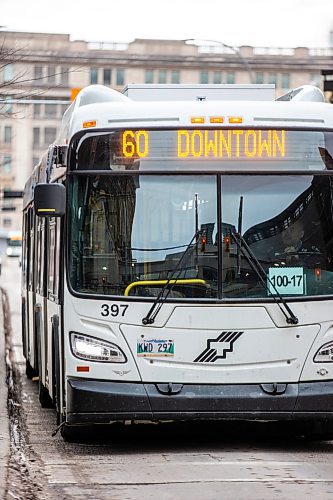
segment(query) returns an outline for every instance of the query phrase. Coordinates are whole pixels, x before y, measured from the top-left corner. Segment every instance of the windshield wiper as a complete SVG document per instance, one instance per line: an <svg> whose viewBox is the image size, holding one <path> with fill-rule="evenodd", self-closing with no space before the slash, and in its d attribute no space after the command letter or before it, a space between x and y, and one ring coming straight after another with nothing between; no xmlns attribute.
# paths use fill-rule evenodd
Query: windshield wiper
<svg viewBox="0 0 333 500"><path fill-rule="evenodd" d="M237 233L232 233L231 235L233 239L236 244L239 251L245 258L249 264L252 269L258 277L260 281L267 291L271 294L269 286L273 289L276 295L272 295L272 297L278 306L285 317L288 324L293 324L295 325L299 323L298 319L292 311L283 296L279 293L277 289L273 283L267 275L264 269L250 248L247 243L241 235ZM268 286L267 280L270 284Z"/></svg>
<svg viewBox="0 0 333 500"><path fill-rule="evenodd" d="M197 230L193 236L190 242L187 246L177 264L175 268L157 296L152 305L146 316L142 320L143 325L153 324L157 315L171 292L184 268L181 265L184 259L192 245L195 240L196 240L195 246L197 247L199 242L199 238L201 231ZM177 278L175 276L178 271Z"/></svg>
<svg viewBox="0 0 333 500"><path fill-rule="evenodd" d="M241 235L242 233L242 228L243 208L243 196L240 196L239 210L238 219L238 234ZM240 247L237 247L237 277L240 277L241 273L241 241L240 243Z"/></svg>

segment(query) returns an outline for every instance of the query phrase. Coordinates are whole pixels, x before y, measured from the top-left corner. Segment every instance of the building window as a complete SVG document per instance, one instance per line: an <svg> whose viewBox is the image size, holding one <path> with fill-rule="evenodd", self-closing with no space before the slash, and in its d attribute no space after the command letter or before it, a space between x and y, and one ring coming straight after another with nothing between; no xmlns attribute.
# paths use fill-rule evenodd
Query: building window
<svg viewBox="0 0 333 500"><path fill-rule="evenodd" d="M309 78L309 83L312 85L320 87L321 83L321 75L316 73L310 73ZM290 86L289 87L290 89Z"/></svg>
<svg viewBox="0 0 333 500"><path fill-rule="evenodd" d="M103 81L104 85L111 85L111 69L108 69L104 68L103 73Z"/></svg>
<svg viewBox="0 0 333 500"><path fill-rule="evenodd" d="M45 104L45 116L51 118L53 118L57 116L57 104Z"/></svg>
<svg viewBox="0 0 333 500"><path fill-rule="evenodd" d="M13 65L11 64L5 64L5 65L3 69L3 80L4 82L8 82L13 79Z"/></svg>
<svg viewBox="0 0 333 500"><path fill-rule="evenodd" d="M35 66L34 69L34 79L37 80L43 79L43 67L41 66Z"/></svg>
<svg viewBox="0 0 333 500"><path fill-rule="evenodd" d="M6 227L11 227L12 221L12 220L8 218L4 218L3 221L3 226Z"/></svg>
<svg viewBox="0 0 333 500"><path fill-rule="evenodd" d="M4 129L4 143L9 144L12 142L12 127L10 126L5 126Z"/></svg>
<svg viewBox="0 0 333 500"><path fill-rule="evenodd" d="M281 88L284 89L289 89L290 87L290 74L288 73L282 73L281 78Z"/></svg>
<svg viewBox="0 0 333 500"><path fill-rule="evenodd" d="M3 160L3 172L4 174L8 174L11 173L11 159L12 161L11 155L4 155Z"/></svg>
<svg viewBox="0 0 333 500"><path fill-rule="evenodd" d="M98 82L98 69L96 68L91 68L90 71L90 84L97 84Z"/></svg>
<svg viewBox="0 0 333 500"><path fill-rule="evenodd" d="M34 127L33 130L33 145L38 147L40 144L40 128L38 127Z"/></svg>
<svg viewBox="0 0 333 500"><path fill-rule="evenodd" d="M200 74L200 84L208 84L209 76L208 72L206 71L201 71Z"/></svg>
<svg viewBox="0 0 333 500"><path fill-rule="evenodd" d="M56 128L52 127L46 127L44 131L44 144L47 145L51 144L55 141L56 135Z"/></svg>
<svg viewBox="0 0 333 500"><path fill-rule="evenodd" d="M167 71L163 69L158 71L158 83L161 84L166 84L167 80Z"/></svg>
<svg viewBox="0 0 333 500"><path fill-rule="evenodd" d="M171 73L171 83L174 84L179 84L180 82L180 74L179 70L173 70Z"/></svg>
<svg viewBox="0 0 333 500"><path fill-rule="evenodd" d="M61 68L61 84L66 85L68 85L69 81L69 77L68 74L69 73L68 68L62 67Z"/></svg>
<svg viewBox="0 0 333 500"><path fill-rule="evenodd" d="M122 69L118 68L116 72L116 85L124 85L124 69Z"/></svg>
<svg viewBox="0 0 333 500"><path fill-rule="evenodd" d="M56 68L53 66L48 66L47 71L47 80L49 84L55 84L56 80L56 76L55 74L56 72Z"/></svg>
<svg viewBox="0 0 333 500"><path fill-rule="evenodd" d="M34 118L37 118L41 116L41 104L37 103L34 103L33 108L33 114Z"/></svg>
<svg viewBox="0 0 333 500"><path fill-rule="evenodd" d="M8 114L12 113L12 111L13 107L11 101L10 103L8 98L4 98L4 100L3 104L0 105L0 111L4 114Z"/></svg>
<svg viewBox="0 0 333 500"><path fill-rule="evenodd" d="M275 73L269 73L268 78L268 82L269 84L273 84L276 85L277 81L277 77Z"/></svg>
<svg viewBox="0 0 333 500"><path fill-rule="evenodd" d="M216 84L221 84L222 82L222 72L220 71L214 71L213 76L213 83Z"/></svg>
<svg viewBox="0 0 333 500"><path fill-rule="evenodd" d="M235 73L233 72L227 72L227 76L226 81L227 84L234 84L235 82Z"/></svg>
<svg viewBox="0 0 333 500"><path fill-rule="evenodd" d="M150 84L154 82L154 74L153 70L149 69L148 69L146 70L145 71L145 82L146 84Z"/></svg>
<svg viewBox="0 0 333 500"><path fill-rule="evenodd" d="M264 73L262 72L257 72L255 75L255 83L258 84L263 84L264 82Z"/></svg>

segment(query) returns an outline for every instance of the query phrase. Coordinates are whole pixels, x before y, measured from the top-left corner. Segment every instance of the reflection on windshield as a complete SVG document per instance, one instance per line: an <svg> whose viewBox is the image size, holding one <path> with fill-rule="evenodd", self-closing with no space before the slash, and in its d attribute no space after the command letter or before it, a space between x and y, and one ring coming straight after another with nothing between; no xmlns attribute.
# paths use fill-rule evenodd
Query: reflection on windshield
<svg viewBox="0 0 333 500"><path fill-rule="evenodd" d="M237 211L236 206L241 196L244 196L243 217L243 237L266 271L270 293L274 295L273 284L278 286L278 290L282 295L291 296L322 295L333 294L332 214L332 202L331 181L326 177L284 176L248 177L226 177L223 182L222 211L227 220L236 224ZM237 266L237 249L232 244L224 258L223 275L223 293L225 297L263 297L268 295L246 261L242 259L240 270Z"/></svg>
<svg viewBox="0 0 333 500"><path fill-rule="evenodd" d="M288 297L301 297L311 295L331 295L333 291L333 275L332 190L330 178L318 176L222 176L221 225L218 231L217 176L153 176L119 175L74 176L71 181L71 195L69 273L72 286L76 291L91 294L148 297L156 297L169 279L175 279L168 299L265 298L279 294ZM239 232L267 274L267 287L263 285L235 245L232 235ZM189 246L194 234L198 235Z"/></svg>
<svg viewBox="0 0 333 500"><path fill-rule="evenodd" d="M139 181L137 176L93 176L95 177L74 179L72 195L73 199L72 229L71 280L75 290L101 294L132 295L153 297L157 295L164 284L172 275L194 234L200 229L202 237L198 237L188 250L177 275L177 282L173 285L170 297L176 298L197 297L216 297L217 289L217 247L214 243L214 228L216 228L216 178L207 176L197 177L184 176L177 179L142 176ZM203 249L203 236L206 244Z"/></svg>

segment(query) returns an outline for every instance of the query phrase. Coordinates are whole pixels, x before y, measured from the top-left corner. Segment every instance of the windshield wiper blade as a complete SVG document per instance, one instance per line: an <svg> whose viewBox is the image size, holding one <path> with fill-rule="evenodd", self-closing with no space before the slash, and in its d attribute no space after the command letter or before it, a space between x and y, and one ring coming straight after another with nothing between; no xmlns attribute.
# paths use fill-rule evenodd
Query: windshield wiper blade
<svg viewBox="0 0 333 500"><path fill-rule="evenodd" d="M192 245L196 239L195 245L198 246L199 238L201 231L197 230L193 236L190 242L187 246L177 264L175 268L157 296L152 305L146 316L142 320L143 325L153 324L157 315L165 302L176 283L183 269L181 265L184 259ZM178 271L177 278L175 276Z"/></svg>
<svg viewBox="0 0 333 500"><path fill-rule="evenodd" d="M274 291L276 295L272 294L272 298L278 306L285 317L287 323L295 325L299 323L298 319L292 311L283 296L279 293L277 289L273 283L267 275L264 269L250 248L245 240L240 234L236 233L232 233L231 235L236 244L239 251L245 258L251 267L258 277L260 281L267 291L270 293L270 289L267 282L268 281L270 286ZM283 306L282 308L281 303Z"/></svg>
<svg viewBox="0 0 333 500"><path fill-rule="evenodd" d="M243 208L243 196L240 196L239 210L238 219L238 234L241 235L242 233L242 228ZM240 240L240 245L237 249L237 277L240 277L241 273L241 242Z"/></svg>

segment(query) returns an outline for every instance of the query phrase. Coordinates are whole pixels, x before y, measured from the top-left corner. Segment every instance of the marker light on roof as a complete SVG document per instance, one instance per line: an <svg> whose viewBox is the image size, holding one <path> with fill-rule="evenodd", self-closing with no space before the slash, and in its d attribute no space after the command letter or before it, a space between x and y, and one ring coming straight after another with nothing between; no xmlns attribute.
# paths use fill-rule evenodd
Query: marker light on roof
<svg viewBox="0 0 333 500"><path fill-rule="evenodd" d="M228 120L229 123L232 124L241 124L243 122L243 118L241 117L229 117Z"/></svg>
<svg viewBox="0 0 333 500"><path fill-rule="evenodd" d="M205 118L203 117L191 117L191 123L194 124L201 124L205 123Z"/></svg>
<svg viewBox="0 0 333 500"><path fill-rule="evenodd" d="M223 123L224 122L224 118L220 116L213 116L215 117L210 117L210 120L209 118L210 123L215 124Z"/></svg>

